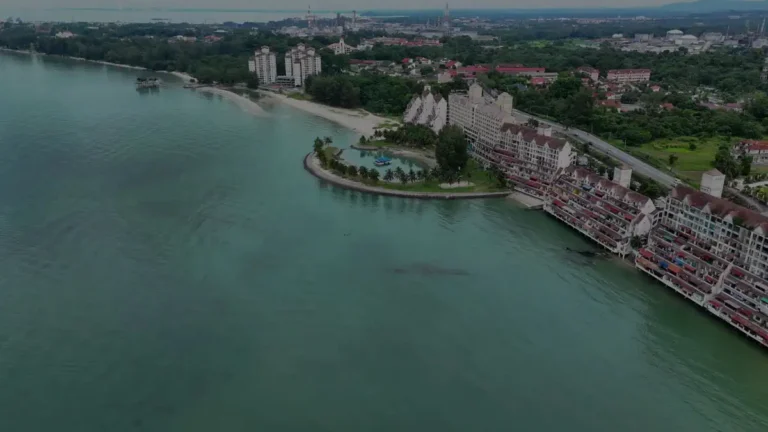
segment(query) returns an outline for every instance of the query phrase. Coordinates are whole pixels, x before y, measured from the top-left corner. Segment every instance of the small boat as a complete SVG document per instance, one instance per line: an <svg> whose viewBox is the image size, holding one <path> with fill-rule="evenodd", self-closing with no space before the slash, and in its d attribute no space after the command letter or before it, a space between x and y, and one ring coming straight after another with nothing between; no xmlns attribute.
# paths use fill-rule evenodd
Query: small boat
<svg viewBox="0 0 768 432"><path fill-rule="evenodd" d="M380 158L378 158L374 161L374 165L377 166L383 166L390 165L391 163L391 159L384 157Z"/></svg>

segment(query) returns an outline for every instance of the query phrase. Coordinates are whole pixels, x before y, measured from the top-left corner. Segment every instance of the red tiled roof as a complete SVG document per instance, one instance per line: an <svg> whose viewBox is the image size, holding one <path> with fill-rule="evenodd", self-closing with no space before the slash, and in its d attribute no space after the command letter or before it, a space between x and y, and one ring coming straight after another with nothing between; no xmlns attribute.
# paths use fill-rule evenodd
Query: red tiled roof
<svg viewBox="0 0 768 432"><path fill-rule="evenodd" d="M768 150L768 141L749 140L744 140L740 144L747 147L748 151L753 151Z"/></svg>
<svg viewBox="0 0 768 432"><path fill-rule="evenodd" d="M652 71L649 69L618 69L614 70L609 70L608 73L621 74L642 73L649 73Z"/></svg>
<svg viewBox="0 0 768 432"><path fill-rule="evenodd" d="M545 145L554 149L562 149L565 145L567 141L539 134L535 129L519 125L508 123L504 123L501 128L502 132L507 132L518 135L521 135L526 142L534 142L538 145L543 146Z"/></svg>
<svg viewBox="0 0 768 432"><path fill-rule="evenodd" d="M545 78L541 77L535 77L531 79L530 82L533 85L543 85L547 82Z"/></svg>
<svg viewBox="0 0 768 432"><path fill-rule="evenodd" d="M700 209L707 207L710 213L721 218L729 216L733 219L738 218L742 220L744 225L749 228L754 229L759 227L768 232L768 218L758 213L727 200L721 198L717 198L702 192L681 185L676 187L671 191L670 196L681 201L686 201L691 206Z"/></svg>
<svg viewBox="0 0 768 432"><path fill-rule="evenodd" d="M616 100L602 100L604 101L599 101L599 105L611 108L615 108L617 109L622 107L620 106L622 106L620 102Z"/></svg>
<svg viewBox="0 0 768 432"><path fill-rule="evenodd" d="M541 73L545 72L545 68L541 67L534 67L512 66L514 67L498 65L495 70L500 73L521 73L532 72Z"/></svg>

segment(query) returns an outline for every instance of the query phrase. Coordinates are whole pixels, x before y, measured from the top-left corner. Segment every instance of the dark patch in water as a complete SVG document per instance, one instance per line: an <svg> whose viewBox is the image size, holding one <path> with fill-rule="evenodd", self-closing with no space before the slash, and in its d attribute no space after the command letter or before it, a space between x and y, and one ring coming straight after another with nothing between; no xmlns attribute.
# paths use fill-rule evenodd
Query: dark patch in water
<svg viewBox="0 0 768 432"><path fill-rule="evenodd" d="M454 276L467 276L471 273L461 269L455 269L442 267L430 264L420 263L418 264L414 264L407 267L400 267L391 269L391 271L397 274L417 274L429 276L439 275Z"/></svg>

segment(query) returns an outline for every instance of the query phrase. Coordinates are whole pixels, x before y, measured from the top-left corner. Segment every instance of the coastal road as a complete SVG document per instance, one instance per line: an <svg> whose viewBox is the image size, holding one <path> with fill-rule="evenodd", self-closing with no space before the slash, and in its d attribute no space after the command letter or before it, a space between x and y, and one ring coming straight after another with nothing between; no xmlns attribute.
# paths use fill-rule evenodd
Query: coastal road
<svg viewBox="0 0 768 432"><path fill-rule="evenodd" d="M669 187L673 187L677 182L674 177L624 152L607 142L589 133L571 127L567 131L563 125L528 114L518 110L514 110L515 116L522 118L526 120L532 118L543 124L549 125L556 131L562 134L573 136L583 141L591 143L593 149L609 156L625 164L641 175L651 178L663 185Z"/></svg>

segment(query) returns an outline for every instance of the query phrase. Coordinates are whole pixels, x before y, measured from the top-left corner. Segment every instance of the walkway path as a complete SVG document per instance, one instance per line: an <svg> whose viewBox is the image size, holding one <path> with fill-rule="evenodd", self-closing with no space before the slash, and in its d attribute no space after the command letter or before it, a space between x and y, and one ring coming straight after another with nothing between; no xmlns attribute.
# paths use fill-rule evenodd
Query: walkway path
<svg viewBox="0 0 768 432"><path fill-rule="evenodd" d="M420 199L465 199L488 198L502 198L508 196L511 192L458 192L454 193L448 192L444 193L434 192L419 192L403 191L368 185L344 178L327 171L320 167L319 161L314 155L314 153L309 153L304 159L304 165L305 169L317 177L341 187L354 190L383 195Z"/></svg>
<svg viewBox="0 0 768 432"><path fill-rule="evenodd" d="M526 120L532 118L538 121L542 124L551 126L556 131L564 134L573 136L591 144L592 148L600 152L618 160L632 168L636 172L642 175L653 179L665 186L671 187L677 184L676 178L620 150L614 146L592 134L573 128L566 129L563 125L528 114L518 110L514 110L516 116L523 118Z"/></svg>

